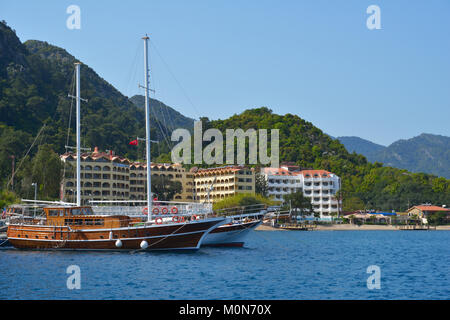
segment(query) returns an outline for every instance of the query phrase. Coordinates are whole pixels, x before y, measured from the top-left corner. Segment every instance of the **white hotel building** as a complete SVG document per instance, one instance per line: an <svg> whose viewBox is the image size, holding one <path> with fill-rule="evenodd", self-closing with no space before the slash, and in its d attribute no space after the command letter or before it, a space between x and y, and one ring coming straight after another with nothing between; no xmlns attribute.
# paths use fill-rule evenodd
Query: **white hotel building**
<svg viewBox="0 0 450 320"><path fill-rule="evenodd" d="M296 170L291 166L282 166L279 168L262 168L261 173L268 182L268 195L277 201L283 201L284 195L298 191L303 191L304 196L311 198L312 205L315 212L320 213L320 218L330 218L331 214L339 212L339 203L335 196L340 187L340 178L336 175L330 172L323 170Z"/></svg>

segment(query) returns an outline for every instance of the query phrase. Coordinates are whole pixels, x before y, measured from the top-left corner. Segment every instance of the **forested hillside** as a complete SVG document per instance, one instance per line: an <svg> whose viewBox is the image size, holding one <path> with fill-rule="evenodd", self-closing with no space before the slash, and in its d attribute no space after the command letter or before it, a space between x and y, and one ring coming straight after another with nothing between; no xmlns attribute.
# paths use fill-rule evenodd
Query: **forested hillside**
<svg viewBox="0 0 450 320"><path fill-rule="evenodd" d="M280 161L292 161L304 168L323 169L336 173L342 178L342 196L344 200L344 209L348 210L365 208L374 208L382 210L406 210L407 206L422 203L429 202L439 205L450 203L450 180L423 173L412 173L404 170L388 167L383 167L381 163L370 163L364 156L348 152L340 142L331 138L312 124L293 114L279 115L275 114L267 108L250 109L224 120L209 121L203 127L214 127L220 129L223 133L228 128L280 129Z"/></svg>
<svg viewBox="0 0 450 320"><path fill-rule="evenodd" d="M399 140L386 147L371 142L357 137L338 137L339 141L343 143L349 152L355 152L366 156L369 161L374 162L381 162L385 165L408 170L414 172L425 172L450 179L450 137L440 135L428 134L422 134L418 136L408 139Z"/></svg>
<svg viewBox="0 0 450 320"><path fill-rule="evenodd" d="M354 136L345 136L337 138L346 148L350 153L356 152L356 153L364 155L369 161L373 160L369 157L378 152L382 152L386 147L361 138Z"/></svg>
<svg viewBox="0 0 450 320"><path fill-rule="evenodd" d="M71 129L68 144L75 145L75 103L67 94L74 94L74 64L78 60L64 50L44 42L33 40L21 43L13 30L3 20L0 24L0 182L3 187L11 177L12 161L11 156L15 157L17 164L21 161L42 128L44 128L30 151L28 160L21 164L23 170L27 165L31 167L31 160L37 152L39 146L48 145L50 150L58 154L65 152L69 120ZM87 65L81 64L81 96L89 101L81 104L81 134L83 147L93 148L97 146L102 150L113 150L118 154L134 159L142 159L143 146L136 147L127 144L138 136L145 137L145 124L144 111L137 107ZM152 139L162 141L151 153L155 158L160 152L167 153L168 149L162 133L170 136L170 131L152 118ZM20 169L16 176L18 180L21 176Z"/></svg>
<svg viewBox="0 0 450 320"><path fill-rule="evenodd" d="M189 118L158 100L150 98L150 111L151 115L160 120L168 129L173 130L180 128L184 128L192 131L194 124L194 119ZM135 95L129 100L139 108L143 109L145 105L145 97L142 95Z"/></svg>

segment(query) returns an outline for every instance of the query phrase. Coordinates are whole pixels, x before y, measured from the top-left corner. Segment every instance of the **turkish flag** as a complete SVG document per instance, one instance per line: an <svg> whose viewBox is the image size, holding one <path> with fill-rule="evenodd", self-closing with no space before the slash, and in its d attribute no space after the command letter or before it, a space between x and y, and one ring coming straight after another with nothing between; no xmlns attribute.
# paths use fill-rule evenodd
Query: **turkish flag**
<svg viewBox="0 0 450 320"><path fill-rule="evenodd" d="M138 145L138 140L136 140L138 139L134 140L130 142L129 141L129 145Z"/></svg>

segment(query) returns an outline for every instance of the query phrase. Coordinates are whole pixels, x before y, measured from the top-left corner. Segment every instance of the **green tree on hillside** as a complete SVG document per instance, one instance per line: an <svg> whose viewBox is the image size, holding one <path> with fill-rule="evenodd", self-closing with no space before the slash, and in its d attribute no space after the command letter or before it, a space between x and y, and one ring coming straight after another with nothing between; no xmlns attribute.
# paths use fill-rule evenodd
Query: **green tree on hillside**
<svg viewBox="0 0 450 320"><path fill-rule="evenodd" d="M151 186L153 195L157 197L159 201L172 201L175 195L182 192L182 187L181 182L173 180L167 177L154 175L152 178L152 184Z"/></svg>
<svg viewBox="0 0 450 320"><path fill-rule="evenodd" d="M57 199L59 195L60 185L62 174L62 163L58 154L51 149L49 145L41 145L37 153L32 162L32 179L38 186L38 194L41 199Z"/></svg>
<svg viewBox="0 0 450 320"><path fill-rule="evenodd" d="M241 209L245 207L261 205L270 206L276 203L270 199L259 194L254 195L247 193L238 193L233 196L225 198L213 204L213 208L215 211L220 210L233 208L237 210L235 210L234 214L238 214L242 212ZM246 212L248 213L248 208Z"/></svg>

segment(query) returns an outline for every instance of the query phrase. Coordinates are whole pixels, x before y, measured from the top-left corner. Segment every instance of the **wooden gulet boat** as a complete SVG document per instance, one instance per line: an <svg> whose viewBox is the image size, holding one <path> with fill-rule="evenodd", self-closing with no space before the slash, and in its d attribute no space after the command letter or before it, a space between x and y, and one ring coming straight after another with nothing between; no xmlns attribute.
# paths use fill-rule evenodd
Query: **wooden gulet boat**
<svg viewBox="0 0 450 320"><path fill-rule="evenodd" d="M182 223L172 223L164 225L142 223L141 219L132 218L128 216L108 216L94 215L90 207L49 207L44 209L47 218L35 224L21 221L21 218L17 218L9 224L7 235L10 244L17 248L26 249L69 249L102 250L131 250L142 249L146 250L171 249L198 249L202 241L208 232L215 228L217 224L226 221L222 218L213 218Z"/></svg>
<svg viewBox="0 0 450 320"><path fill-rule="evenodd" d="M229 220L223 217L215 217L198 220L191 219L175 222L176 221L156 222L149 211L146 222L139 218L135 218L125 215L94 215L91 207L81 206L80 147L80 63L76 63L76 128L77 144L76 148L77 202L75 206L44 207L45 219L39 220L26 221L23 217L12 219L8 222L7 238L14 247L22 249L85 250L134 250L138 249L149 250L198 249L208 232ZM147 179L147 207L151 209L151 201L150 132L149 86L148 63L148 39L147 35L144 39L145 91L146 139Z"/></svg>

